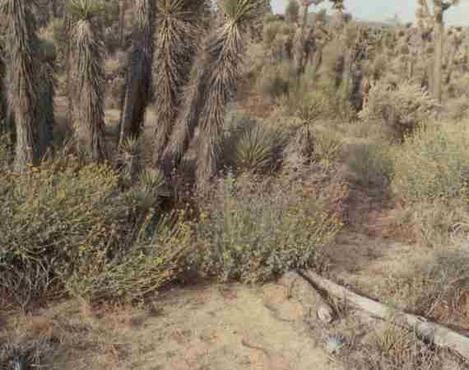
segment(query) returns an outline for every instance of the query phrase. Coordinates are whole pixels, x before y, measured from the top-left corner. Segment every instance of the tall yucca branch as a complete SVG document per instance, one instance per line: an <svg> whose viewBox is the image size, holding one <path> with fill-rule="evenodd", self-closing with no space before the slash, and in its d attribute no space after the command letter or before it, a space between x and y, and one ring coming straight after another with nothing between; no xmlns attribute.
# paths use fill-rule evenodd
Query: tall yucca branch
<svg viewBox="0 0 469 370"><path fill-rule="evenodd" d="M105 155L104 132L104 96L103 43L94 19L97 9L94 7L96 3L92 0L73 0L71 4L70 10L74 18L73 29L74 38L73 43L73 71L76 87L74 92L75 126L78 142L85 155L95 161L100 161L104 159Z"/></svg>
<svg viewBox="0 0 469 370"><path fill-rule="evenodd" d="M161 158L173 130L175 121L180 109L184 86L188 83L200 33L201 16L206 5L206 0L157 0L157 25L155 39L154 84L156 103L155 163L160 163Z"/></svg>
<svg viewBox="0 0 469 370"><path fill-rule="evenodd" d="M152 75L151 71L153 58L154 5L154 1L150 0L136 0L135 5L135 14L136 20L132 48L130 52L127 71L126 84L123 107L120 126L120 144L124 143L127 138L139 136L143 127L145 112L150 95L151 87Z"/></svg>
<svg viewBox="0 0 469 370"><path fill-rule="evenodd" d="M4 50L0 41L0 136L4 134L7 130L6 120L7 114L6 89L5 84L6 68L4 60Z"/></svg>
<svg viewBox="0 0 469 370"><path fill-rule="evenodd" d="M36 164L39 160L39 154L37 148L36 132L39 124L37 112L38 102L38 92L37 69L39 65L36 50L38 43L35 24L31 9L33 0L0 0L0 9L6 21L6 49L9 53L7 70L8 90L8 95L9 104L16 127L16 145L15 166L16 170L22 170L29 164Z"/></svg>
<svg viewBox="0 0 469 370"><path fill-rule="evenodd" d="M243 57L245 32L249 25L248 21L256 19L266 9L264 0L253 1L245 0L227 0L219 3L222 24L210 33L206 40L196 63L196 77L185 93L183 107L168 145L164 153L163 166L166 174L178 167L193 138L196 128L200 126L200 145L197 163L198 169L197 173L201 182L210 177L216 169L216 158L227 105L234 94L240 77Z"/></svg>
<svg viewBox="0 0 469 370"><path fill-rule="evenodd" d="M202 186L215 172L217 168L217 160L227 106L234 95L241 76L243 58L245 46L245 31L249 21L253 20L259 13L263 7L263 1L245 0L225 0L220 3L220 8L224 16L224 24L212 35L205 48L206 59L202 75L206 75L206 91L199 121L200 135L199 151L197 157L197 183Z"/></svg>

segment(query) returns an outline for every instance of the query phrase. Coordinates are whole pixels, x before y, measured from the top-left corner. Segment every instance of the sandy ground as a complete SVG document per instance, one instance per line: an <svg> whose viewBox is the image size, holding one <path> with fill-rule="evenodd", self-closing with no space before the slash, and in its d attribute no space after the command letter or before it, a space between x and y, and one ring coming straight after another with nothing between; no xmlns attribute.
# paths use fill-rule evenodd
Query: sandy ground
<svg viewBox="0 0 469 370"><path fill-rule="evenodd" d="M10 324L35 337L42 335L58 338L61 343L51 369L84 369L197 370L337 370L343 368L327 354L322 341L306 323L305 318L310 317L310 309L291 296L291 288L281 282L253 288L239 285L216 285L179 289L167 293L150 312L136 309L125 309L109 312L90 312L76 302L68 302L21 319L10 320Z"/></svg>

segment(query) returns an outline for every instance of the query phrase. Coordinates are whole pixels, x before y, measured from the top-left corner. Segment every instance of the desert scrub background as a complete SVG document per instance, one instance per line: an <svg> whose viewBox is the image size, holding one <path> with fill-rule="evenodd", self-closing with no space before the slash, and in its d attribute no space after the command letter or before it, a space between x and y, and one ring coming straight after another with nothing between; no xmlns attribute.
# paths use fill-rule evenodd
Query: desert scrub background
<svg viewBox="0 0 469 370"><path fill-rule="evenodd" d="M196 227L198 242L197 249L193 257L202 272L208 275L214 275L223 280L239 280L245 282L262 282L276 277L288 270L312 266L319 258L321 248L326 246L333 238L340 227L340 221L329 213L323 200L307 196L301 183L288 185L282 179L274 178L267 179L245 175L236 179L232 177L219 181L214 187L214 196L203 203L200 220Z"/></svg>

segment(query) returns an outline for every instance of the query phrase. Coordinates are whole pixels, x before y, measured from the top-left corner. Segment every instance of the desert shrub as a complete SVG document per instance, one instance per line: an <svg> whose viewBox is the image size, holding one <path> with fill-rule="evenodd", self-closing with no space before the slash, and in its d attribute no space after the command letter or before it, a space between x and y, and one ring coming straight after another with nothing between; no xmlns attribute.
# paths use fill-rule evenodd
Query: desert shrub
<svg viewBox="0 0 469 370"><path fill-rule="evenodd" d="M274 101L279 98L287 94L295 83L295 77L293 67L287 63L281 63L273 65L268 64L264 66L257 80L258 88L262 95Z"/></svg>
<svg viewBox="0 0 469 370"><path fill-rule="evenodd" d="M416 369L437 370L444 368L449 356L435 349L431 344L422 342L418 337L415 332L404 330L391 322L387 322L384 327L375 328L362 343L355 344L352 349L344 359L346 365L346 369L353 370L412 370ZM456 367L451 367L455 370L460 369L455 362Z"/></svg>
<svg viewBox="0 0 469 370"><path fill-rule="evenodd" d="M445 104L445 108L446 112L445 116L450 120L461 120L469 116L469 100L467 96L464 95L457 98L452 99Z"/></svg>
<svg viewBox="0 0 469 370"><path fill-rule="evenodd" d="M343 143L341 139L335 134L329 131L319 132L319 133L315 135L314 152L314 156L317 162L322 165L326 167L330 166L338 160L342 152L343 147Z"/></svg>
<svg viewBox="0 0 469 370"><path fill-rule="evenodd" d="M50 367L47 364L55 350L55 344L46 338L42 338L34 341L26 341L22 343L10 343L0 344L0 369L45 369Z"/></svg>
<svg viewBox="0 0 469 370"><path fill-rule="evenodd" d="M216 186L212 199L204 204L200 221L197 227L198 246L195 258L201 271L208 275L214 275L223 280L240 280L246 282L265 281L271 279L288 270L310 266L316 262L321 248L331 241L339 227L339 222L327 212L325 204L320 200L305 195L300 184L295 184L288 189L279 181L269 181L258 178L244 177L235 180L230 177Z"/></svg>
<svg viewBox="0 0 469 370"><path fill-rule="evenodd" d="M433 248L445 248L451 245L467 238L468 227L469 223L469 206L466 200L462 199L438 199L414 203L407 206L402 212L400 219L401 224L410 226L413 238L421 245Z"/></svg>
<svg viewBox="0 0 469 370"><path fill-rule="evenodd" d="M442 123L432 125L424 129L419 130L405 141L403 145L394 151L393 160L394 174L392 184L396 194L407 200L418 201L452 197L459 197L464 194L469 176L469 150L467 144L469 137L469 131L465 123Z"/></svg>
<svg viewBox="0 0 469 370"><path fill-rule="evenodd" d="M0 215L0 299L5 302L26 305L40 299L79 290L73 289L74 282L81 282L80 287L92 278L98 278L118 267L122 269L130 255L138 257L131 261L131 266L125 270L132 278L139 274L148 274L148 269L153 268L155 281L162 276L170 280L172 267L167 270L160 266L168 266L167 260L168 252L160 248L161 244L139 237L160 231L149 226L158 220L158 216L152 208L156 206L156 193L159 189L154 181L161 178L153 173L143 174L138 184L129 191L122 192L118 174L107 165L94 164L83 166L71 157L46 163L40 168L32 168L27 172L19 174L1 170L0 175L0 200L2 204ZM84 291L89 296L93 295L94 286L90 284ZM151 252L146 254L141 251L151 249L140 245L154 246ZM158 271L151 263L157 260L160 264ZM158 288L156 283L147 289ZM111 284L118 285L120 281L116 280ZM134 289L129 285L120 288ZM120 296L128 294L125 290ZM134 295L139 295L136 288ZM144 259L147 254L150 260Z"/></svg>
<svg viewBox="0 0 469 370"><path fill-rule="evenodd" d="M389 185L393 170L393 166L389 152L389 147L382 144L365 144L356 144L351 148L347 162L348 168L350 169L354 179L358 183L365 186L385 186Z"/></svg>
<svg viewBox="0 0 469 370"><path fill-rule="evenodd" d="M149 236L140 236L128 253L119 259L111 261L97 274L83 276L76 274L67 283L70 290L76 295L83 297L88 301L93 303L110 302L126 302L131 303L140 301L150 294L157 292L182 273L185 267L185 258L192 242L192 229L189 223L185 222L183 214L177 214L174 221L170 220L165 220L159 223L156 231L151 232Z"/></svg>
<svg viewBox="0 0 469 370"><path fill-rule="evenodd" d="M443 320L463 316L462 322L467 322L468 311L464 312L464 300L469 293L469 253L466 247L460 248L449 248L436 250L428 257L414 261L401 272L389 276L381 288L381 292L392 299L398 306L426 317Z"/></svg>
<svg viewBox="0 0 469 370"><path fill-rule="evenodd" d="M371 88L368 101L360 115L362 119L368 122L374 122L382 124L397 139L402 140L406 134L410 133L420 125L424 123L430 119L436 107L436 104L426 91L417 85L406 82L395 86L384 83L378 83Z"/></svg>

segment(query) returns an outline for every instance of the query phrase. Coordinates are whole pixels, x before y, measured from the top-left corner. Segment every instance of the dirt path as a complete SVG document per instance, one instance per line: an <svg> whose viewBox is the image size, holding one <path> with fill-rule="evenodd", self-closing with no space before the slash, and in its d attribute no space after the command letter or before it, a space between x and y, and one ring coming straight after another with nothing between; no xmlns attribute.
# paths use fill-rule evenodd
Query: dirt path
<svg viewBox="0 0 469 370"><path fill-rule="evenodd" d="M311 318L308 307L291 297L291 284L282 281L277 284L269 284L262 287L249 287L238 285L222 285L177 289L168 293L157 304L152 312L130 309L96 312L89 311L75 302L70 301L37 313L32 316L11 319L9 324L31 337L49 336L61 342L52 369L83 369L196 370L338 370L343 368L323 349L323 341L306 323L305 318Z"/></svg>

